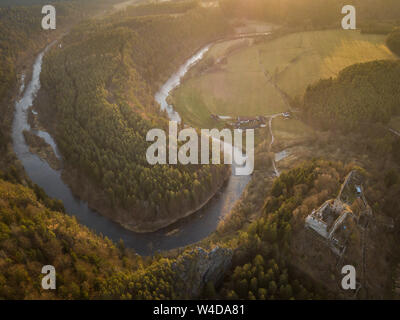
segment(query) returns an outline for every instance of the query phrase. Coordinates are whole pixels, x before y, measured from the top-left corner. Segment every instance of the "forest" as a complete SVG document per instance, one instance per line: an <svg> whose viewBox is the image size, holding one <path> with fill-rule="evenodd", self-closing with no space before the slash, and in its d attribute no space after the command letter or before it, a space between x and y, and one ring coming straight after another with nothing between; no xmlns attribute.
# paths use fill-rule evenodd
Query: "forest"
<svg viewBox="0 0 400 320"><path fill-rule="evenodd" d="M400 29L397 29L390 33L387 39L387 46L395 53L400 56Z"/></svg>
<svg viewBox="0 0 400 320"><path fill-rule="evenodd" d="M92 0L78 1L59 1L54 3L57 13L58 30L54 33L50 34L42 30L41 25L41 5L45 1L25 0L20 1L2 1L0 4L0 111L2 116L0 118L0 148L2 151L0 155L0 161L3 171L7 171L6 168L10 166L12 170L16 170L13 164L14 159L12 153L8 147L10 140L10 133L14 106L11 99L16 93L17 81L17 72L25 71L29 77L29 70L24 70L30 63L30 57L33 56L47 44L56 36L64 31L70 26L87 17L98 10L103 9L111 2L107 0L96 1Z"/></svg>
<svg viewBox="0 0 400 320"><path fill-rule="evenodd" d="M29 50L38 51L47 40L48 34L41 29L41 6L38 5L44 1L27 1L20 3L32 6L16 6L15 1L12 1L13 6L7 6L2 0L3 8L0 4L0 102L4 99L6 92L13 86L16 75L15 74L16 60ZM62 28L68 23L87 17L89 11L94 10L93 4L93 0L87 0L79 4L73 1L56 2L57 18L60 28Z"/></svg>
<svg viewBox="0 0 400 320"><path fill-rule="evenodd" d="M322 80L308 88L304 97L304 109L306 116L314 119L321 126L327 128L336 128L348 132L356 130L363 124L381 123L383 125L388 124L392 116L398 115L400 111L398 103L400 97L398 89L400 84L400 63L397 61L374 61L369 63L353 65L341 71L336 79L330 79Z"/></svg>
<svg viewBox="0 0 400 320"><path fill-rule="evenodd" d="M303 118L310 124L323 130L328 130L333 133L343 135L349 140L354 141L355 148L360 150L363 145L375 157L392 154L395 161L400 165L399 148L399 140L389 130L388 124L393 117L398 116L400 112L399 105L400 65L399 61L382 60L353 65L341 71L335 79L324 79L308 87L304 97L302 108L304 112Z"/></svg>
<svg viewBox="0 0 400 320"><path fill-rule="evenodd" d="M41 77L42 84L48 94L49 102L41 107L43 116L55 122L55 137L68 166L79 171L78 175L88 177L107 201L106 207L127 210L122 222L126 225L142 222L149 225L151 221L175 218L198 206L221 186L227 176L228 166L150 166L145 157L149 144L145 140L147 132L153 128L166 128L166 116L160 113L153 96L161 81L174 72L182 61L201 46L228 33L230 28L219 12L208 12L201 8L197 8L173 19L167 16L122 17L118 14L102 20L88 21L72 31L62 42L62 48L54 47L46 56ZM113 210L112 218L116 218L117 213Z"/></svg>
<svg viewBox="0 0 400 320"><path fill-rule="evenodd" d="M70 217L61 212L63 206L52 202L39 188L31 189L18 184L13 184L0 179L0 299L73 299L106 298L114 297L119 299L132 298L128 291L117 296L110 285L118 275L123 275L125 280L120 286L131 286L134 278L143 289L143 294L136 293L135 298L145 298L150 296L154 293L149 281L155 277L159 277L156 290L159 294L163 293L168 297L172 296L170 289L176 282L164 276L172 273L170 264L166 264L167 259L153 258L142 258L124 247L123 243L115 244L109 239L96 235L91 231L77 222L75 218ZM43 265L54 265L57 271L57 290L45 291L41 289L41 276L40 271Z"/></svg>
<svg viewBox="0 0 400 320"><path fill-rule="evenodd" d="M183 267L182 257L197 264L197 258L190 247L180 251L179 255L159 254L152 257L140 257L122 243L114 244L108 239L97 235L63 213L62 205L47 198L41 189L36 187L29 188L0 179L0 252L0 298L9 299L61 298L66 299L178 299L197 298L187 294L187 287L192 284L183 282L180 273ZM314 206L335 195L343 179L353 166L331 161L313 160L302 164L284 173L275 180L265 199L262 215L236 235L210 245L228 246L235 249L232 263L221 284L206 283L200 297L210 299L324 299L343 298L325 288L297 269L293 263L291 250L293 235L303 228L303 219ZM40 280L37 271L44 264L50 264L57 267L57 290L47 293L40 289ZM376 201L383 202L379 192L389 192L394 185L400 183L399 177L393 174L385 178L386 187L371 179L371 188L368 192ZM396 192L391 197L385 196L386 200L395 199Z"/></svg>
<svg viewBox="0 0 400 320"><path fill-rule="evenodd" d="M313 160L302 164L284 173L275 180L267 195L262 213L260 217L239 233L236 252L231 272L217 292L219 298L238 299L308 299L334 298L332 294L309 279L303 273L299 272L291 262L291 248L292 235L303 228L303 218L313 209L309 199L315 198L319 203L330 195L328 190L335 194L339 182L350 168L338 163L319 160ZM322 187L321 180L330 182ZM325 189L322 193L321 188Z"/></svg>
<svg viewBox="0 0 400 320"><path fill-rule="evenodd" d="M86 177L113 209L129 210L131 218L153 221L193 207L209 196L215 185L224 180L229 172L226 167L196 166L149 166L144 158L147 145L145 135L151 127L167 128L166 114L161 113L153 97L159 86L185 59L201 46L230 34L232 29L226 18L244 17L275 21L284 20L287 26L314 29L331 27L337 23L337 16L331 10L343 4L338 0L248 0L246 7L236 0L223 0L220 10L205 11L193 1L154 5L146 5L104 18L82 22L45 56L41 81L46 94L40 97L38 108L43 121L56 140L69 170L79 176ZM7 147L12 106L4 104L0 136L0 299L255 299L331 299L344 297L331 292L299 270L293 263L293 238L304 226L304 217L314 208L335 195L345 176L355 166L333 161L310 160L282 173L267 190L251 190L252 196L266 194L261 214L250 221L247 217L257 213L251 203L244 210L251 211L236 224L241 228L231 233L220 232L216 237L196 245L212 248L219 246L233 248L233 260L221 283L207 283L198 297L186 293L187 285L181 278L183 257L194 263L198 257L191 252L194 246L141 258L121 242L115 243L79 224L76 219L65 214L62 202L47 197L43 190L29 181ZM358 145L365 144L370 157L384 158L375 169L367 172L370 185L367 194L375 213L383 213L395 220L395 241L399 240L397 216L399 205L400 173L383 154L391 154L400 166L400 142L386 129L390 119L399 115L399 93L400 65L398 61L376 61L347 67L336 78L321 80L308 88L300 105L306 122L343 139L353 136ZM19 59L26 50L39 50L48 39L38 40L38 17L33 14L35 7L7 7L0 10L0 100L5 101L15 85ZM358 1L361 19L372 17L390 22L383 25L371 25L370 32L389 33L399 16L400 4L397 0ZM41 291L39 271L44 264L53 264L57 270L57 290L50 292ZM65 1L65 9L60 10L60 21L66 21L77 12L73 2ZM388 38L388 47L399 55L399 33L395 30ZM268 168L271 158L265 156L255 159ZM21 4L42 4L41 0L19 0ZM393 259L400 259L400 250L393 248Z"/></svg>

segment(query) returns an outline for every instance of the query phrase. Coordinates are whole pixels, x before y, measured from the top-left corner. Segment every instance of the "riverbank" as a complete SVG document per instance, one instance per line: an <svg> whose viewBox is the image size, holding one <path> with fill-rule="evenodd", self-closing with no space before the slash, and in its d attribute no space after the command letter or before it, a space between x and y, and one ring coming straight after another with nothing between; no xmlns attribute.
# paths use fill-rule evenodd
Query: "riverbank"
<svg viewBox="0 0 400 320"><path fill-rule="evenodd" d="M205 196L196 201L194 206L183 203L178 210L169 213L166 218L161 219L154 215L149 218L149 213L143 210L127 209L117 206L110 205L107 194L101 190L92 182L90 178L80 171L65 163L61 173L61 177L65 184L69 187L76 198L81 200L87 202L89 208L116 222L128 230L138 233L152 233L165 228L176 223L180 220L184 219L196 213L204 207L221 192L231 176L231 169L227 166L223 174L223 178L218 181L215 180L217 167L212 175L214 178L214 183ZM38 113L36 120L38 128L43 128L54 137L56 135L57 125L45 111L48 110L48 102L47 94L42 87L36 96L34 103L35 108ZM31 150L40 155L46 154L46 150L42 149L40 150Z"/></svg>
<svg viewBox="0 0 400 320"><path fill-rule="evenodd" d="M17 151L18 157L23 165L30 179L44 190L49 196L63 201L67 213L76 217L78 221L96 232L105 236L116 242L122 239L126 247L132 248L140 254L146 255L159 251L163 251L186 246L197 242L207 237L215 231L221 219L230 212L234 204L241 195L251 177L236 177L230 174L228 165L224 173L219 173L218 182L213 184L210 189L210 182L199 194L187 197L188 201L175 201L167 212L173 212L168 217L168 223L175 221L171 226L150 233L134 232L122 227L123 221L118 223L104 214L100 215L97 210L91 210L94 206L76 197L65 181L74 175L64 168L64 174L52 169L46 162L30 152L22 133L24 129L29 128L24 110L28 110L32 103L32 98L42 96L42 90L37 96L37 92L40 85L39 78L42 61L41 54L34 63L35 75L30 83L26 85L26 89L23 95L23 99L15 104L18 116L13 127L14 145ZM47 132L57 132L57 123L54 118L48 118L41 121L49 128ZM156 220L154 216L144 216L145 212L138 210L137 216L142 220L152 224ZM75 182L79 188L85 185L84 177L75 171ZM36 98L34 109L41 117L41 101ZM45 139L58 153L55 143L49 134ZM93 195L97 201L103 201L106 197L101 192ZM173 78L171 82L179 81L180 77L179 71ZM124 212L120 213L123 218L132 218ZM115 214L115 208L109 208L110 214ZM177 217L177 212L186 218ZM210 175L216 177L215 170ZM51 50L59 50L57 47Z"/></svg>
<svg viewBox="0 0 400 320"><path fill-rule="evenodd" d="M51 146L42 138L31 132L31 131L27 130L23 131L24 137L29 147L30 152L35 154L39 156L43 160L47 162L53 170L61 170L62 166L61 162L59 160L55 154Z"/></svg>
<svg viewBox="0 0 400 320"><path fill-rule="evenodd" d="M103 215L116 222L126 229L141 234L152 233L166 228L190 216L195 214L204 207L222 191L226 185L231 175L230 170L226 170L224 179L215 183L209 193L209 195L196 206L188 209L183 207L182 211L177 211L166 218L157 220L157 218L149 219L139 219L146 216L146 212L140 211L134 211L121 208L111 207L106 199L106 194L97 187L85 176L79 173L76 169L66 166L63 170L61 176L64 182L69 186L75 197L88 203L89 208Z"/></svg>
<svg viewBox="0 0 400 320"><path fill-rule="evenodd" d="M61 27L45 36L39 34L33 43L34 45L26 48L24 52L18 52L15 64L15 78L12 84L12 88L4 99L0 103L0 111L1 115L0 124L0 132L1 144L0 149L3 148L2 152L0 152L0 164L1 168L0 176L8 177L10 174L20 183L26 186L31 185L30 180L25 170L23 165L17 156L14 148L11 134L12 130L12 126L15 114L15 102L22 98L24 93L27 89L27 85L32 79L32 66L40 53L44 48L54 41L56 41L65 35L71 27L70 26Z"/></svg>

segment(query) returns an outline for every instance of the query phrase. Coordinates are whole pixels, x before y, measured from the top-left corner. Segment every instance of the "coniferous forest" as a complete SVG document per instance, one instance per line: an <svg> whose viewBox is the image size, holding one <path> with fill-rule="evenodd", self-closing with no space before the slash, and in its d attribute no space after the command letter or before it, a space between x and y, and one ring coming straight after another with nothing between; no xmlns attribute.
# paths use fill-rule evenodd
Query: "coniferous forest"
<svg viewBox="0 0 400 320"><path fill-rule="evenodd" d="M66 164L78 170L77 175L87 175L107 200L106 205L113 209L116 220L128 225L137 220L139 224L149 225L148 221L172 219L199 205L219 187L226 177L226 168L217 166L149 166L145 158L146 150L150 144L146 142L146 133L152 128L167 128L166 117L160 114L152 96L156 91L155 85L176 69L180 62L192 52L206 43L221 37L229 31L229 27L217 12L211 14L199 9L172 20L162 16L148 17L125 17L117 16L101 22L94 21L83 25L64 38L61 49L56 47L47 55L42 76L43 87L49 94L46 115L57 122L55 131L58 143L66 159ZM118 208L129 211L122 219L118 217Z"/></svg>
<svg viewBox="0 0 400 320"><path fill-rule="evenodd" d="M395 0L353 1L357 11L357 30L341 30L342 7L347 4L341 0L186 0L125 2L116 0L65 0L48 2L57 8L57 31L41 29L41 8L48 1L36 0L6 1L0 7L0 300L64 299L69 300L113 299L140 300L253 300L398 299L400 272L399 230L400 176L400 2ZM244 178L234 176L230 165L149 164L145 153L151 143L145 139L150 129L159 128L168 133L169 121L167 112L161 111L155 95L166 81L190 58L206 45L203 61L190 69L167 99L173 108L178 103L175 94L184 98L187 110L177 109L183 118L178 129L193 127L199 132L198 121L187 114L203 117L218 128L245 129L255 124L255 168L251 176ZM109 236L82 222L61 200L50 197L39 179L26 168L15 138L16 108L32 77L34 59L46 48L40 72L40 88L27 109L23 111L31 130L24 128L26 151L44 166L59 153L57 173L76 203L83 203L108 224L149 240L145 255L135 251L134 245ZM227 105L238 93L252 103L259 101L257 94L266 94L285 106L281 111L267 109L270 101L262 101L260 115L242 116L247 110L225 114ZM353 265L357 271L357 289L342 290L342 265ZM43 265L55 266L57 285L55 290L42 289ZM208 228L199 239L179 245L187 227L192 225ZM303 80L307 85L300 95L290 90ZM317 227L306 223L321 208ZM175 242L172 250L162 250L162 241ZM311 39L322 34L328 38L316 45ZM361 56L358 63L348 63L350 54ZM378 52L376 60L365 54L366 50ZM261 84L261 92L244 90ZM192 91L186 95L179 92L179 86ZM347 65L336 73L334 64ZM52 137L57 148L50 147L48 136ZM203 92L208 92L211 100L201 99ZM350 178L354 172L358 180L353 183ZM211 111L210 101L217 107Z"/></svg>

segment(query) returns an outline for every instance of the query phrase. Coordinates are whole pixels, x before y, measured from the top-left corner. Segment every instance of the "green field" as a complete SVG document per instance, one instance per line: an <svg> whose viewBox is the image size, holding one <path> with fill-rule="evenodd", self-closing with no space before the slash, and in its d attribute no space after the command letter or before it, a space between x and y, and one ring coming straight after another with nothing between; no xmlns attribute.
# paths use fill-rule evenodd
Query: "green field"
<svg viewBox="0 0 400 320"><path fill-rule="evenodd" d="M309 137L313 134L313 130L303 122L299 120L295 119L288 119L286 120L282 118L277 118L273 120L273 131L276 138L278 140L300 139Z"/></svg>
<svg viewBox="0 0 400 320"><path fill-rule="evenodd" d="M259 51L263 67L274 76L280 88L292 96L301 95L303 94L308 85L322 78L329 78L337 75L339 71L352 64L366 62L378 59L394 59L396 58L385 45L385 36L379 35L369 35L361 34L357 31L333 30L322 31L306 32L289 35L253 49Z"/></svg>
<svg viewBox="0 0 400 320"><path fill-rule="evenodd" d="M233 41L217 44L208 52L205 58L211 57L218 62L220 57L228 57L207 70L189 78L173 93L172 102L185 121L193 125L206 127L215 126L215 121L211 120L211 113L220 115L241 116L269 115L279 112L286 111L288 107L281 93L276 86L292 97L301 96L308 85L322 78L334 76L342 69L355 63L369 61L377 59L394 59L395 57L384 44L385 36L377 35L362 35L358 31L329 30L323 31L303 32L289 35L276 39L253 45L242 46L238 49L232 50L239 43Z"/></svg>

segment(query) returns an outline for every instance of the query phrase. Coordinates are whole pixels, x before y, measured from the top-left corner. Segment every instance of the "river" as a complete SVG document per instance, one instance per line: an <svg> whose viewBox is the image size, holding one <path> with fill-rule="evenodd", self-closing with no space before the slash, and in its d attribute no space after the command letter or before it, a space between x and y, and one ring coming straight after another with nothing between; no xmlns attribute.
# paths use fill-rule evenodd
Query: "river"
<svg viewBox="0 0 400 320"><path fill-rule="evenodd" d="M15 103L15 111L12 129L12 134L14 151L24 167L27 174L31 180L42 188L50 197L62 200L67 213L76 217L79 222L97 233L106 236L116 242L122 239L127 247L134 249L138 254L148 255L157 251L162 251L181 247L198 242L215 231L220 220L229 213L235 203L239 199L250 179L250 176L231 176L225 188L218 194L204 207L194 214L156 232L143 234L130 231L109 219L90 209L87 203L75 197L68 186L64 183L61 177L61 171L54 170L47 163L34 154L30 152L23 135L23 130L32 130L27 120L27 113L40 89L40 76L43 57L48 49L47 48L38 55L33 65L32 78L28 84L23 83L25 76L21 75L21 82L20 95ZM169 92L180 84L180 80L193 65L201 59L210 46L210 44L202 49L185 62L165 83L155 97L163 109L167 110L170 119L180 121L180 115L166 102ZM40 131L35 133L45 139L53 148L58 156L57 144L47 132Z"/></svg>

